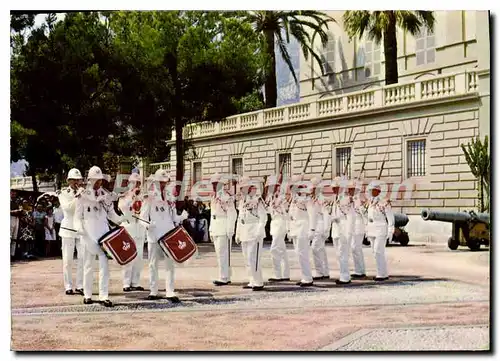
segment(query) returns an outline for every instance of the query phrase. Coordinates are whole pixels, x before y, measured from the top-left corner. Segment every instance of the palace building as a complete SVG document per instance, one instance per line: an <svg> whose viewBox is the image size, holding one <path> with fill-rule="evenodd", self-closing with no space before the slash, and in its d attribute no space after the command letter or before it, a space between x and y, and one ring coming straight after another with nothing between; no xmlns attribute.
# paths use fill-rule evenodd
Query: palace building
<svg viewBox="0 0 500 361"><path fill-rule="evenodd" d="M424 208L454 211L477 208L477 182L471 173L460 146L477 136L483 138L490 133L490 46L489 11L436 11L434 32L424 29L415 37L399 29L397 35L399 83L385 86L383 45L367 40L349 39L342 26L342 11L327 11L338 23L329 25L329 41L324 49L317 38L314 45L323 58L325 73L310 58L307 62L300 53L299 102L230 117L218 123L204 123L187 126L184 134L193 146L185 156L185 170L191 184L208 177L215 172L243 174L254 178L277 173L281 162L285 162L284 173L288 176L301 173L308 155L312 151L312 158L306 171L307 176L320 175L328 159L328 165L324 178L328 179L340 175L349 159L348 176L356 177L362 165L366 161L363 178L368 182L377 177L382 161L386 158L381 179L391 184L403 184L412 188L411 199L398 199L393 202L394 210L410 215L410 223L407 228L419 232L449 232L449 227L439 222L422 222L420 212ZM168 169L175 167L175 146L172 146L170 162L149 164L146 174L160 167ZM167 143L175 145L175 133Z"/></svg>

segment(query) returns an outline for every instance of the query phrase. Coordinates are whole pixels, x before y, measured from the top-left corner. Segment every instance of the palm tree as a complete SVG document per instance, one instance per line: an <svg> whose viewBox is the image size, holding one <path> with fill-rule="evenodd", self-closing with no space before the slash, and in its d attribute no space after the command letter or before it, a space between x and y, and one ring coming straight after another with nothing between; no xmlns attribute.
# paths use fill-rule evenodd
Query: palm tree
<svg viewBox="0 0 500 361"><path fill-rule="evenodd" d="M266 73L265 90L265 103L267 108L276 107L277 96L276 63L275 42L277 43L280 54L288 66L296 83L298 82L286 44L290 42L290 36L295 37L301 47L305 59L307 60L310 54L324 70L320 56L312 49L312 34L317 33L325 47L328 39L325 29L328 29L328 22L334 21L334 19L319 11L308 10L304 11L271 11L261 10L259 11L247 11L243 13L244 20L252 24L254 30L262 40L266 52L271 60Z"/></svg>
<svg viewBox="0 0 500 361"><path fill-rule="evenodd" d="M357 36L360 40L366 31L369 40L374 40L378 45L383 39L384 43L385 63L385 77L386 85L392 84L398 82L397 50L396 27L397 26L415 36L421 31L422 27L426 27L433 32L435 20L434 15L432 11L346 11L343 16L344 28L351 39Z"/></svg>

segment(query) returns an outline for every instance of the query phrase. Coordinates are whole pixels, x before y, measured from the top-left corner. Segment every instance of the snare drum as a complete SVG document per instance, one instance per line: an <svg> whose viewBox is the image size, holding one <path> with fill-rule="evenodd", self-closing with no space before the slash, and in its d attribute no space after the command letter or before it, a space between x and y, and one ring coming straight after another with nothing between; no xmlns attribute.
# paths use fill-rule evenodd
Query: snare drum
<svg viewBox="0 0 500 361"><path fill-rule="evenodd" d="M120 265L125 265L134 260L137 255L137 250L136 245L133 239L124 227L120 226L103 235L98 241L99 245L109 259L113 259Z"/></svg>
<svg viewBox="0 0 500 361"><path fill-rule="evenodd" d="M158 240L159 245L165 254L173 260L178 263L182 263L189 259L196 253L197 247L195 243L190 236L186 230L182 226L178 226L167 233Z"/></svg>

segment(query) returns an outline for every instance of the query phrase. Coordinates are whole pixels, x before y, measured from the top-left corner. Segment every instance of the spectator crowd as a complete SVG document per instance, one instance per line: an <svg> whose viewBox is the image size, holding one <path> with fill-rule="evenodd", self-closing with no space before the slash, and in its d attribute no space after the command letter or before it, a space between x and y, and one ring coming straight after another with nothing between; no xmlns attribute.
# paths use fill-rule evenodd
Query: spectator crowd
<svg viewBox="0 0 500 361"><path fill-rule="evenodd" d="M53 257L61 255L61 240L58 234L63 215L56 193L47 193L37 197L31 193L20 193L11 191L10 209L11 221L11 260L29 259L33 259L41 257Z"/></svg>

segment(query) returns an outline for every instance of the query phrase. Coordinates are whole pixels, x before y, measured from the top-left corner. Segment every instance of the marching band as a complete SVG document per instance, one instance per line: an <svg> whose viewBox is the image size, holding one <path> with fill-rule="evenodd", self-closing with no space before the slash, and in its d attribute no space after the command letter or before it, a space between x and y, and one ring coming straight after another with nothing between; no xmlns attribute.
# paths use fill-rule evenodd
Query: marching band
<svg viewBox="0 0 500 361"><path fill-rule="evenodd" d="M365 279L366 273L362 246L365 236L370 241L376 264L375 281L383 281L389 278L385 252L386 240L391 239L394 231L394 215L389 201L380 198L381 188L379 181L370 182L371 197L366 200L361 196L359 178L338 177L328 182L322 180L322 175L305 182L304 173L292 176L290 183L284 184L282 177L270 176L259 182L244 176L239 179L232 193L230 179L225 179L217 172L210 179L212 185L210 205L211 212L209 230L210 238L214 245L218 265L219 277L212 283L218 287L231 284L231 267L232 239L240 245L249 282L243 287L257 291L264 289L262 270L263 243L268 214L270 215L270 233L272 237L270 252L274 277L269 278L268 282L290 281L290 268L285 238L292 242L302 275L297 286L304 287L313 286L313 281L330 279L330 267L324 242L331 236L336 251L340 272L336 284L348 284L353 279ZM101 184L106 177L96 165L88 171L86 188L82 186L83 177L78 169L68 171L68 186L57 193L65 216L60 226L63 248L63 278L66 295L77 293L84 296L84 304L92 304L93 263L97 255L99 262L99 301L109 308L113 305L108 296L109 273L108 259L115 259L123 268L123 292L145 291L140 285L144 242L148 245L150 300L160 299L158 280L159 260L165 261L166 298L174 303L181 302L174 291L175 264L184 262L196 252L196 246L181 225L188 215L185 209L179 216L176 207L176 192L169 187L172 183L167 171L160 169L142 185L139 173L129 175L127 192L119 195L104 189ZM71 272L75 245L78 253L76 287L74 293ZM350 274L349 259L352 253L354 272ZM114 202L118 203L122 217L114 211ZM331 191L331 198L325 195L324 189ZM315 274L313 278L311 263L312 258Z"/></svg>

